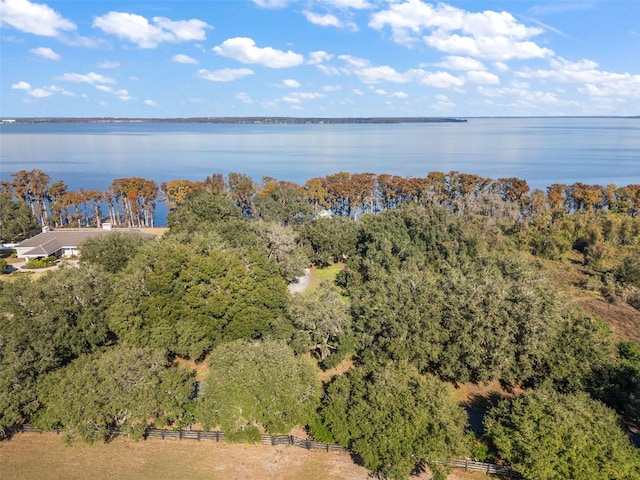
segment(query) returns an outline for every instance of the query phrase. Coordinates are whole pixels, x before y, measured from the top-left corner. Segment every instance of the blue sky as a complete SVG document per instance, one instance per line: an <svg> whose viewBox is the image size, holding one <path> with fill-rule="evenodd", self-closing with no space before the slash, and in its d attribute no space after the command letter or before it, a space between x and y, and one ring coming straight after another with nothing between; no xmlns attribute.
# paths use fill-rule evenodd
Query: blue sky
<svg viewBox="0 0 640 480"><path fill-rule="evenodd" d="M325 0L73 1L0 0L0 113L1 117L84 116L134 117L269 116L324 117L421 116L640 115L640 0L485 1L367 0Z"/></svg>

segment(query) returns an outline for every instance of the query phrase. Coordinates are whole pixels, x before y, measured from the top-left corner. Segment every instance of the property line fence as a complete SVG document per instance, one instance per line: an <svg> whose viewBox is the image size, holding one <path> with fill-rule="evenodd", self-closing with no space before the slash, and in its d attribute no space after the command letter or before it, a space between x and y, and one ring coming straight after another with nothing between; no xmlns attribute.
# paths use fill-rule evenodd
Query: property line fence
<svg viewBox="0 0 640 480"><path fill-rule="evenodd" d="M273 435L263 434L260 442L265 445L280 446L292 446L304 448L308 450L317 450L329 452L351 453L348 449L339 445L322 443L290 435ZM174 439L180 440L185 439L221 442L225 441L225 436L223 432L215 431L186 430L184 429L174 430L147 428L143 436L145 438ZM502 477L518 479L520 475L508 466L474 461L467 459L455 459L448 466L469 471L480 472L487 474L498 475ZM11 430L12 433L43 433L48 432L37 428L29 424L15 425ZM113 437L123 436L119 429L111 429L110 432ZM53 430L57 433L61 433L66 430Z"/></svg>

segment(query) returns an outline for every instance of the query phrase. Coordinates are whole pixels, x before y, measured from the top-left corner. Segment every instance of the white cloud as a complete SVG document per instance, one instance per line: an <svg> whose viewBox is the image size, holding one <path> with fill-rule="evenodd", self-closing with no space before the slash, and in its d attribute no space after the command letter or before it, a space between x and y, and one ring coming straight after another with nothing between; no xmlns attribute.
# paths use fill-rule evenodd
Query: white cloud
<svg viewBox="0 0 640 480"><path fill-rule="evenodd" d="M75 96L77 95L72 92L70 92L61 87L55 85L51 85L51 86L44 87L51 92L60 93L67 96Z"/></svg>
<svg viewBox="0 0 640 480"><path fill-rule="evenodd" d="M31 90L31 85L28 83L24 81L21 81L17 83L11 85L11 89L21 90L25 90L27 91Z"/></svg>
<svg viewBox="0 0 640 480"><path fill-rule="evenodd" d="M411 80L407 76L397 71L393 68L389 66L378 66L376 67L367 67L358 69L354 72L363 83L376 83L383 82L406 83Z"/></svg>
<svg viewBox="0 0 640 480"><path fill-rule="evenodd" d="M538 90L533 89L528 82L514 81L509 85L504 87L498 88L479 86L477 89L478 93L489 98L504 98L508 100L510 107L530 111L534 111L539 110L541 105L560 107L569 107L574 111L581 107L580 103L573 100L567 100L559 98L555 93Z"/></svg>
<svg viewBox="0 0 640 480"><path fill-rule="evenodd" d="M408 98L409 95L406 93L402 91L398 91L391 94L391 97L402 99Z"/></svg>
<svg viewBox="0 0 640 480"><path fill-rule="evenodd" d="M340 70L336 67L323 64L319 64L315 67L319 70L324 74L328 76L335 76L340 75Z"/></svg>
<svg viewBox="0 0 640 480"><path fill-rule="evenodd" d="M308 11L304 11L303 14L307 20L311 23L321 26L329 26L338 27L338 28L342 26L340 21L335 15L331 14L317 14L313 12Z"/></svg>
<svg viewBox="0 0 640 480"><path fill-rule="evenodd" d="M32 53L43 58L56 61L61 59L60 55L55 52L50 48L44 47L37 47L39 48L29 49Z"/></svg>
<svg viewBox="0 0 640 480"><path fill-rule="evenodd" d="M144 99L144 104L150 106L157 106L158 104L158 103L150 99L146 99L145 101Z"/></svg>
<svg viewBox="0 0 640 480"><path fill-rule="evenodd" d="M374 89L373 92L379 95L387 95L387 92L383 89Z"/></svg>
<svg viewBox="0 0 640 480"><path fill-rule="evenodd" d="M162 42L178 43L196 40L202 40L206 39L205 29L212 28L205 22L195 19L179 21L175 21L162 17L156 17L152 19L155 25L150 23L145 17L135 14L112 11L102 16L94 18L93 26L101 29L106 33L111 34L135 44L142 48L155 48Z"/></svg>
<svg viewBox="0 0 640 480"><path fill-rule="evenodd" d="M440 67L452 70L471 71L469 70L478 71L486 70L485 65L481 62L472 58L459 56L447 56L444 61L437 64L436 65Z"/></svg>
<svg viewBox="0 0 640 480"><path fill-rule="evenodd" d="M372 4L367 0L323 0L323 2L334 7L345 9L349 8L354 9L367 9L372 8Z"/></svg>
<svg viewBox="0 0 640 480"><path fill-rule="evenodd" d="M436 102L436 103L432 105L432 107L438 110L451 109L449 108L455 107L455 103L454 103L445 95L440 94L435 96Z"/></svg>
<svg viewBox="0 0 640 480"><path fill-rule="evenodd" d="M23 32L37 35L53 37L59 36L63 31L73 31L77 28L74 23L66 19L48 6L43 4L32 3L27 0L0 0L0 25L7 25Z"/></svg>
<svg viewBox="0 0 640 480"><path fill-rule="evenodd" d="M253 39L245 37L234 37L226 40L220 45L213 48L213 51L220 56L233 59L243 63L252 64L261 64L271 68L283 68L296 66L302 64L305 59L302 55L289 51L286 52L268 47L261 48L257 47Z"/></svg>
<svg viewBox="0 0 640 480"><path fill-rule="evenodd" d="M199 69L197 77L212 81L221 82L228 82L236 80L249 75L253 75L255 73L252 70L243 68L239 69L225 69L211 71L204 69Z"/></svg>
<svg viewBox="0 0 640 480"><path fill-rule="evenodd" d="M86 74L72 73L66 73L57 79L65 81L80 83L87 83L91 84L100 83L108 83L112 84L116 83L114 79L110 77L106 77L100 74L94 72L90 72Z"/></svg>
<svg viewBox="0 0 640 480"><path fill-rule="evenodd" d="M177 63L188 64L199 64L199 62L195 59L187 55L183 54L177 54L172 57L172 61Z"/></svg>
<svg viewBox="0 0 640 480"><path fill-rule="evenodd" d="M12 89L25 91L30 96L37 98L44 98L52 95L55 93L60 93L67 96L75 96L75 94L55 85L47 86L43 88L37 88L33 89L29 83L22 81L11 85Z"/></svg>
<svg viewBox="0 0 640 480"><path fill-rule="evenodd" d="M299 104L304 100L313 100L322 98L326 95L320 93L310 92L293 92L280 99L287 103L295 104Z"/></svg>
<svg viewBox="0 0 640 480"><path fill-rule="evenodd" d="M505 63L503 62L497 61L495 62L494 63L494 67L500 72L506 72L510 70L509 66Z"/></svg>
<svg viewBox="0 0 640 480"><path fill-rule="evenodd" d="M421 84L434 87L447 89L451 88L455 89L463 86L465 82L463 77L456 77L447 72L430 72L419 69L408 72L412 77Z"/></svg>
<svg viewBox="0 0 640 480"><path fill-rule="evenodd" d="M356 95L360 96L364 95L364 91L363 93L360 89L354 89L353 92Z"/></svg>
<svg viewBox="0 0 640 480"><path fill-rule="evenodd" d="M310 53L308 58L307 63L311 65L315 65L331 60L334 56L324 51L315 51Z"/></svg>
<svg viewBox="0 0 640 480"><path fill-rule="evenodd" d="M44 98L53 95L53 92L50 91L45 89L39 88L31 90L28 93L28 95L38 98Z"/></svg>
<svg viewBox="0 0 640 480"><path fill-rule="evenodd" d="M283 80L284 87L285 86L289 88L298 88L302 85L299 82L293 79L287 79Z"/></svg>
<svg viewBox="0 0 640 480"><path fill-rule="evenodd" d="M425 3L420 0L408 0L401 3L392 3L388 9L373 14L369 26L379 30L387 26L391 28L395 39L405 39L409 36L418 34L424 30L431 29L447 32L459 30L475 36L489 36L504 35L514 38L526 38L540 34L544 30L536 27L528 27L520 23L508 12L497 12L488 10L478 13L473 13L442 3L435 5Z"/></svg>
<svg viewBox="0 0 640 480"><path fill-rule="evenodd" d="M539 47L536 43L529 41L516 41L506 36L481 36L477 37L467 36L461 36L457 34L449 34L442 32L437 32L424 38L425 42L429 45L441 51L449 53L473 56L483 58L502 61L514 59L524 59L541 58L553 56L553 52L547 48Z"/></svg>
<svg viewBox="0 0 640 480"><path fill-rule="evenodd" d="M235 97L243 103L247 104L251 104L254 103L252 98L246 93L245 92L241 92L235 95Z"/></svg>
<svg viewBox="0 0 640 480"><path fill-rule="evenodd" d="M471 83L480 84L489 84L493 85L500 84L500 80L498 76L492 73L484 71L468 71L465 76L467 80Z"/></svg>
<svg viewBox="0 0 640 480"><path fill-rule="evenodd" d="M133 97L131 97L126 89L121 89L117 90L112 88L112 87L104 85L97 85L96 88L97 89L101 91L115 95L117 97L122 100L129 100Z"/></svg>
<svg viewBox="0 0 640 480"><path fill-rule="evenodd" d="M392 82L401 84L415 82L424 85L433 86L439 88L458 88L463 86L465 82L464 77L456 77L447 72L431 72L420 69L411 69L405 72L399 72L389 66L372 66L368 60L356 57L345 55L338 57L347 63L342 69L343 73L356 75L363 83L370 84L385 82Z"/></svg>
<svg viewBox="0 0 640 480"><path fill-rule="evenodd" d="M283 8L293 0L253 0L254 4L262 8L271 8L269 9Z"/></svg>
<svg viewBox="0 0 640 480"><path fill-rule="evenodd" d="M171 32L174 38L172 41L176 43L194 41L201 41L206 40L206 29L213 28L205 22L197 19L183 20L176 21L163 17L154 17L153 20L159 27L167 31Z"/></svg>
<svg viewBox="0 0 640 480"><path fill-rule="evenodd" d="M310 23L321 26L326 27L347 28L353 30L357 30L357 26L352 22L346 22L339 19L336 15L329 13L323 14L319 14L309 11L304 11L303 13L305 17Z"/></svg>
<svg viewBox="0 0 640 480"><path fill-rule="evenodd" d="M98 68L103 69L115 69L120 67L120 63L116 61L103 61L98 64Z"/></svg>
<svg viewBox="0 0 640 480"><path fill-rule="evenodd" d="M342 87L338 85L328 85L323 87L323 90L327 92L333 92L337 91L342 90Z"/></svg>
<svg viewBox="0 0 640 480"><path fill-rule="evenodd" d="M578 83L584 85L579 89L581 93L596 97L613 96L636 98L640 98L640 74L617 73L599 70L597 63L590 60L583 60L572 62L558 56L550 61L550 69L526 70L515 72L519 78L529 78L558 81L564 83Z"/></svg>
<svg viewBox="0 0 640 480"><path fill-rule="evenodd" d="M401 3L391 3L388 9L373 14L369 26L378 30L389 27L396 42L411 45L421 38L429 45L441 51L450 53L497 60L540 58L552 56L553 52L549 49L541 47L529 40L545 31L538 27L529 27L519 22L509 12L497 12L488 10L476 13L471 12L442 3L435 5L425 3L420 0L407 0Z"/></svg>

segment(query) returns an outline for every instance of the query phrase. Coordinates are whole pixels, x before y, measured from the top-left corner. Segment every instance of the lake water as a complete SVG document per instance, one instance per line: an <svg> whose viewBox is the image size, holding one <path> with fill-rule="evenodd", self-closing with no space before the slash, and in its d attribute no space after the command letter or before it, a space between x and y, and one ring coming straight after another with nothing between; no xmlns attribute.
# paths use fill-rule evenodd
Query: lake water
<svg viewBox="0 0 640 480"><path fill-rule="evenodd" d="M621 186L640 183L640 118L471 118L464 123L263 125L171 123L79 123L5 124L0 126L0 181L10 181L12 172L37 168L47 173L53 181L62 180L73 190L80 188L106 190L115 178L142 177L159 183L174 179L201 180L214 173L244 172L259 182L264 175L303 184L309 179L344 171L353 173L370 172L422 177L431 171L474 173L489 178L515 177L526 180L531 188L544 189L554 183L614 184Z"/></svg>

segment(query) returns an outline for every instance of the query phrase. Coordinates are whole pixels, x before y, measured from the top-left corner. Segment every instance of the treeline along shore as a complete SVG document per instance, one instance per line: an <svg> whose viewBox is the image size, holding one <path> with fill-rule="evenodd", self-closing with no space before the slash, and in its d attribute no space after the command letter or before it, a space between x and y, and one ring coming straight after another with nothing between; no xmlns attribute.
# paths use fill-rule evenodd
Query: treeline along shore
<svg viewBox="0 0 640 480"><path fill-rule="evenodd" d="M281 202L291 201L301 209L299 214L310 218L323 212L356 220L364 214L378 213L408 203L433 203L447 208L457 214L468 212L496 219L509 218L527 223L543 214L580 213L616 213L636 218L640 212L640 185L598 185L581 183L549 185L545 191L538 189L532 191L526 181L514 177L494 179L455 171L445 172L429 172L426 177L407 177L385 174L341 172L308 180L302 185L265 176L260 183L245 174L233 172L226 176L217 172L201 181L173 180L159 184L153 180L136 177L114 179L107 190L69 190L63 180L53 181L47 173L38 169L22 170L12 174L13 181L0 182L0 191L5 197L23 204L30 209L42 226L59 227L71 226L80 227L99 226L106 221L115 226L134 227L153 227L156 204L160 200L172 211L193 192L203 188L212 189L232 199L246 216L260 215L261 206L272 194L290 196L296 201L285 198Z"/></svg>
<svg viewBox="0 0 640 480"><path fill-rule="evenodd" d="M164 118L88 117L22 117L24 118L1 119L0 123L127 123L202 123L225 124L386 124L409 123L465 123L466 119L446 117L186 117Z"/></svg>
<svg viewBox="0 0 640 480"><path fill-rule="evenodd" d="M341 172L308 180L302 185L265 176L258 182L243 173L214 174L200 181L173 180L160 184L138 177L115 179L107 191L73 191L41 170L22 171L0 185L0 240L5 244L28 237L45 225L57 228L96 226L105 220L122 227L151 227L155 202L166 201L168 230L160 239L117 228L81 243L77 266L55 269L40 276L18 271L0 274L0 429L10 433L26 423L43 430L64 431L69 441L108 441L115 433L141 439L149 429L223 431L226 441L260 442L263 435L285 435L302 428L314 442L341 446L377 477L404 480L428 467L441 480L455 458L498 463L526 480L634 480L640 477L640 454L629 433L640 429L640 185L553 184L532 192L525 180L514 178L491 179L463 172L430 172L419 178L382 174ZM290 294L287 286L310 266L317 276L304 293ZM482 417L472 427L469 410Z"/></svg>

